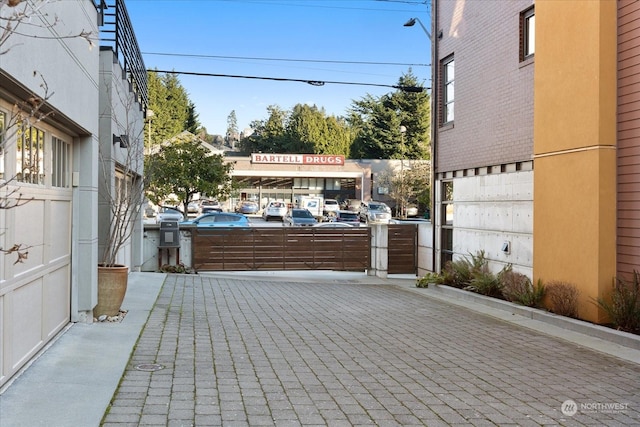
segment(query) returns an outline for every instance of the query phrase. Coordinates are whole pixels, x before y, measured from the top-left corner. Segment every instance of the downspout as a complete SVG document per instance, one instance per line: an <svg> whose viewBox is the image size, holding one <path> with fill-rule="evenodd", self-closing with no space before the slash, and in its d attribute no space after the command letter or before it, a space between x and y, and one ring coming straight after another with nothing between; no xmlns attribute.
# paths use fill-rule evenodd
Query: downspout
<svg viewBox="0 0 640 427"><path fill-rule="evenodd" d="M437 104L436 100L438 91L438 77L437 72L439 67L438 60L438 41L440 38L440 34L437 28L438 24L438 0L433 0L431 38L431 89L430 110L431 162L431 171L430 175L431 183L431 213L430 217L432 224L432 264L434 272L439 272L439 266L436 265L436 208L435 204L436 200L436 182L435 175L437 167L436 146L437 148Z"/></svg>

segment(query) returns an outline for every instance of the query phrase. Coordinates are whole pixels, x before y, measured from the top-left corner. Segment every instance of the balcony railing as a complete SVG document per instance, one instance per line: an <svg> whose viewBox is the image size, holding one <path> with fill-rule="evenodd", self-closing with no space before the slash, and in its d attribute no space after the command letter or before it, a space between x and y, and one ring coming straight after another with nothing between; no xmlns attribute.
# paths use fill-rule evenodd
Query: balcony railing
<svg viewBox="0 0 640 427"><path fill-rule="evenodd" d="M97 5L101 18L100 33L100 40L101 46L110 46L114 51L118 59L122 65L125 73L132 85L132 90L137 94L144 109L148 106L149 99L146 68L137 41L134 30L127 11L124 0L98 0Z"/></svg>

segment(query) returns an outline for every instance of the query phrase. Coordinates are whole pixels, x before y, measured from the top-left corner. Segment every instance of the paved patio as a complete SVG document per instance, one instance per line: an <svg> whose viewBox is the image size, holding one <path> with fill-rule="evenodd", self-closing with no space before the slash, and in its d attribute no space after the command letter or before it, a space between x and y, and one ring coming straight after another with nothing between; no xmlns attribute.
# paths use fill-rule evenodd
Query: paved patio
<svg viewBox="0 0 640 427"><path fill-rule="evenodd" d="M410 291L389 281L336 279L315 281L270 277L266 274L250 278L207 275L168 275L148 319L104 421L104 426L342 426L365 425L391 426L586 425L638 425L640 421L640 365L605 354L563 340ZM162 369L151 371L157 363Z"/></svg>

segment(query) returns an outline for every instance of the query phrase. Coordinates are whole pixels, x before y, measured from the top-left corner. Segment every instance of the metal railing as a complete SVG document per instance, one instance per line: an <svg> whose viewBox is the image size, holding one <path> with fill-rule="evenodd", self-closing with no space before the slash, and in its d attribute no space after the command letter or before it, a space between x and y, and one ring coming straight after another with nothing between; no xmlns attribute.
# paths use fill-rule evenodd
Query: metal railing
<svg viewBox="0 0 640 427"><path fill-rule="evenodd" d="M122 64L125 74L132 85L132 89L138 96L141 103L145 109L149 103L149 98L146 69L136 37L125 4L124 0L100 0L97 6L100 12L102 19L100 27L100 40L101 46L110 46L114 51L118 60Z"/></svg>

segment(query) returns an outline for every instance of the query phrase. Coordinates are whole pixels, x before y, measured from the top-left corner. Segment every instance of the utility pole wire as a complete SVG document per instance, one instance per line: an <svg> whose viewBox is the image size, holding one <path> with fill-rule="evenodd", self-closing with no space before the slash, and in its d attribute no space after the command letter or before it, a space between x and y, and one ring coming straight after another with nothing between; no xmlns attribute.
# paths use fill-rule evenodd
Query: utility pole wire
<svg viewBox="0 0 640 427"><path fill-rule="evenodd" d="M432 64L423 64L419 63L415 64L408 63L386 62L360 61L325 60L301 59L274 58L258 57L225 56L212 55L194 54L165 53L156 52L140 52L144 55L167 56L201 58L224 59L255 60L264 61L296 62L315 63L349 64L368 65L380 65L403 66L413 66L428 67Z"/></svg>
<svg viewBox="0 0 640 427"><path fill-rule="evenodd" d="M223 74L209 73L169 70L157 70L147 70L147 72L200 76L213 77L239 78L278 81L299 82L309 84L313 86L323 86L327 84L358 85L364 86L387 87L401 90L405 92L418 93L422 92L426 89L431 89L418 86L405 86L382 84L353 82L335 81L327 81L303 79L283 78L273 77L255 76L239 75Z"/></svg>

